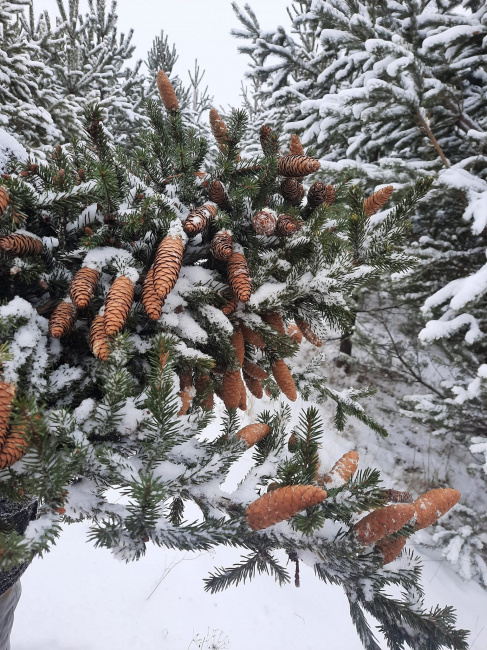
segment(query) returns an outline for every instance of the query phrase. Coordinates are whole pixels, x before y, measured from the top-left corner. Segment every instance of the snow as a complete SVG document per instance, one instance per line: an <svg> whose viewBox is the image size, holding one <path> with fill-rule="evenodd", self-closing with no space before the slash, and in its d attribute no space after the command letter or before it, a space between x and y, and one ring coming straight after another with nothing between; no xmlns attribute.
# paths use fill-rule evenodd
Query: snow
<svg viewBox="0 0 487 650"><path fill-rule="evenodd" d="M26 160L28 156L26 149L20 143L17 139L7 132L4 128L0 127L0 174L6 173L8 164L12 158L15 158L22 161Z"/></svg>

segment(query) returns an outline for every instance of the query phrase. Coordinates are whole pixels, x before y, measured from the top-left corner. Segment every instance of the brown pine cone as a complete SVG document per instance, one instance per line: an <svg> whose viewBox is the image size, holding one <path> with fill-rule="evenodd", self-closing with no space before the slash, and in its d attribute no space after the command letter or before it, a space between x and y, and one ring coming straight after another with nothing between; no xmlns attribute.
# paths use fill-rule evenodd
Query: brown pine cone
<svg viewBox="0 0 487 650"><path fill-rule="evenodd" d="M248 266L245 258L243 254L234 251L227 264L227 273L229 285L234 295L242 302L247 302L250 298L252 290L252 283Z"/></svg>
<svg viewBox="0 0 487 650"><path fill-rule="evenodd" d="M302 177L310 174L318 170L320 166L319 160L302 155L285 155L278 159L278 174L287 177Z"/></svg>
<svg viewBox="0 0 487 650"><path fill-rule="evenodd" d="M266 125L262 125L259 133L261 146L265 155L267 153L269 145L272 135L272 130L270 126Z"/></svg>
<svg viewBox="0 0 487 650"><path fill-rule="evenodd" d="M43 248L42 241L32 235L20 234L15 233L7 236L0 237L0 249L10 254L22 256L30 256L40 254Z"/></svg>
<svg viewBox="0 0 487 650"><path fill-rule="evenodd" d="M298 440L297 436L295 432L293 432L289 438L288 443L288 449L290 452L294 452L298 447Z"/></svg>
<svg viewBox="0 0 487 650"><path fill-rule="evenodd" d="M180 390L178 394L182 402L181 410L178 413L178 417L186 414L191 404L193 398L192 375L192 371L190 370L181 374L179 377L180 386Z"/></svg>
<svg viewBox="0 0 487 650"><path fill-rule="evenodd" d="M291 155L297 155L304 156L304 150L299 137L298 136L298 135L293 133L291 136L290 142L289 153Z"/></svg>
<svg viewBox="0 0 487 650"><path fill-rule="evenodd" d="M9 202L9 196L5 189L2 187L0 187L0 216L3 214Z"/></svg>
<svg viewBox="0 0 487 650"><path fill-rule="evenodd" d="M218 180L214 180L208 187L208 196L209 200L216 204L219 208L226 211L230 211L231 207L227 193L222 183Z"/></svg>
<svg viewBox="0 0 487 650"><path fill-rule="evenodd" d="M204 231L209 225L216 214L216 207L210 204L204 204L204 205L190 211L190 212L183 223L183 229L186 234L191 237Z"/></svg>
<svg viewBox="0 0 487 650"><path fill-rule="evenodd" d="M334 482L338 477L340 485L346 484L356 471L358 467L359 459L359 454L355 451L349 451L340 458L334 465L329 473L322 478L325 485Z"/></svg>
<svg viewBox="0 0 487 650"><path fill-rule="evenodd" d="M279 215L276 227L276 234L280 236L291 236L297 232L300 228L300 224L298 223L296 219L288 215L282 214L284 215Z"/></svg>
<svg viewBox="0 0 487 650"><path fill-rule="evenodd" d="M302 334L311 344L317 347L322 347L322 342L320 338L313 332L310 326L306 321L299 319L295 319L295 323Z"/></svg>
<svg viewBox="0 0 487 650"><path fill-rule="evenodd" d="M359 521L354 527L355 534L358 541L366 547L398 531L414 517L415 513L415 507L411 504L393 504L373 511L368 514Z"/></svg>
<svg viewBox="0 0 487 650"><path fill-rule="evenodd" d="M252 220L252 226L255 232L259 235L267 236L271 236L274 232L277 224L277 215L270 209L265 208L255 214Z"/></svg>
<svg viewBox="0 0 487 650"><path fill-rule="evenodd" d="M335 202L336 196L336 191L333 185L327 185L324 183L316 182L308 189L307 203L310 208L314 208L324 203L331 205Z"/></svg>
<svg viewBox="0 0 487 650"><path fill-rule="evenodd" d="M286 332L289 337L293 339L296 343L301 344L302 340L303 337L301 332L296 325L290 324L288 327Z"/></svg>
<svg viewBox="0 0 487 650"><path fill-rule="evenodd" d="M179 104L173 87L169 79L165 73L159 69L157 77L157 84L160 95L163 103L167 111L171 111L178 110Z"/></svg>
<svg viewBox="0 0 487 650"><path fill-rule="evenodd" d="M383 565L388 564L398 557L402 551L406 543L406 537L398 537L396 538L390 538L381 540L377 544L375 548L379 550L383 557Z"/></svg>
<svg viewBox="0 0 487 650"><path fill-rule="evenodd" d="M16 388L14 384L5 382L0 382L0 449L4 443L7 436L12 405L13 400L16 395Z"/></svg>
<svg viewBox="0 0 487 650"><path fill-rule="evenodd" d="M296 206L300 204L305 194L304 186L300 183L294 178L285 178L280 185L280 192L284 199L292 205Z"/></svg>
<svg viewBox="0 0 487 650"><path fill-rule="evenodd" d="M237 409L241 400L241 381L240 371L229 372L225 372L220 393L222 399L227 409Z"/></svg>
<svg viewBox="0 0 487 650"><path fill-rule="evenodd" d="M240 374L240 397L239 404L238 408L243 411L245 412L247 408L247 397L246 388L242 378Z"/></svg>
<svg viewBox="0 0 487 650"><path fill-rule="evenodd" d="M231 342L235 350L239 366L242 366L244 359L245 354L244 339L240 326L237 326L234 331L230 339Z"/></svg>
<svg viewBox="0 0 487 650"><path fill-rule="evenodd" d="M76 322L77 316L77 311L72 302L66 302L64 301L59 303L50 317L48 327L49 334L55 338L59 338L69 334L72 330Z"/></svg>
<svg viewBox="0 0 487 650"><path fill-rule="evenodd" d="M375 192L369 197L364 201L363 206L364 213L369 217L376 213L389 199L393 192L393 186L386 186Z"/></svg>
<svg viewBox="0 0 487 650"><path fill-rule="evenodd" d="M161 300L165 300L167 296L173 288L177 281L181 269L184 250L184 245L180 236L167 235L161 242L157 250L153 266L154 289Z"/></svg>
<svg viewBox="0 0 487 650"><path fill-rule="evenodd" d="M404 491L400 491L393 489L386 489L386 495L389 502L400 503L413 503L413 499L409 492Z"/></svg>
<svg viewBox="0 0 487 650"><path fill-rule="evenodd" d="M296 401L297 395L296 387L293 379L288 367L282 359L279 359L272 364L272 372L277 385L290 401Z"/></svg>
<svg viewBox="0 0 487 650"><path fill-rule="evenodd" d="M211 252L214 258L223 261L227 261L231 256L233 252L233 241L232 234L226 230L222 230L215 234L211 242L210 247Z"/></svg>
<svg viewBox="0 0 487 650"><path fill-rule="evenodd" d="M6 469L22 458L25 454L28 448L28 443L25 436L25 427L19 426L12 426L11 430L0 450L0 470Z"/></svg>
<svg viewBox="0 0 487 650"><path fill-rule="evenodd" d="M461 493L457 490L449 488L440 488L431 490L415 500L411 507L414 507L416 514L416 529L420 530L434 523L457 503L461 497Z"/></svg>
<svg viewBox="0 0 487 650"><path fill-rule="evenodd" d="M70 285L70 298L77 309L84 309L88 307L95 293L100 274L97 270L86 267L82 267L77 272L73 278Z"/></svg>
<svg viewBox="0 0 487 650"><path fill-rule="evenodd" d="M237 297L233 296L231 296L228 301L222 308L222 310L223 314L227 315L227 316L231 314L237 309L239 301Z"/></svg>
<svg viewBox="0 0 487 650"><path fill-rule="evenodd" d="M261 399L263 396L263 388L260 380L250 376L245 372L243 372L243 377L246 385L252 395L258 399Z"/></svg>
<svg viewBox="0 0 487 650"><path fill-rule="evenodd" d="M261 335L257 332L253 330L243 323L241 321L240 325L244 340L246 341L255 347L261 349L265 348L265 342Z"/></svg>
<svg viewBox="0 0 487 650"><path fill-rule="evenodd" d="M246 510L246 518L249 525L253 530L261 530L281 521L289 519L303 510L316 505L322 502L327 498L327 492L315 486L307 485L293 485L278 488L265 494L248 506Z"/></svg>
<svg viewBox="0 0 487 650"><path fill-rule="evenodd" d="M269 312L261 315L262 320L280 334L284 336L286 333L284 323L282 318L279 312Z"/></svg>
<svg viewBox="0 0 487 650"><path fill-rule="evenodd" d="M105 330L105 326L104 315L98 314L93 321L90 328L89 342L91 351L93 352L94 356L103 361L109 360L108 359L110 351L109 348L109 341L110 339Z"/></svg>
<svg viewBox="0 0 487 650"><path fill-rule="evenodd" d="M104 320L106 333L110 336L115 334L123 328L127 320L132 304L134 296L134 284L127 276L120 276L116 278L111 286L105 301L105 309Z"/></svg>
<svg viewBox="0 0 487 650"><path fill-rule="evenodd" d="M223 120L215 109L211 107L210 112L210 125L212 133L216 140L220 150L227 145L228 141L227 128Z"/></svg>
<svg viewBox="0 0 487 650"><path fill-rule="evenodd" d="M195 378L195 387L198 398L200 399L199 404L203 409L211 410L214 405L214 400L213 385L211 379L209 375L204 374L199 376Z"/></svg>
<svg viewBox="0 0 487 650"><path fill-rule="evenodd" d="M245 441L249 447L257 443L271 433L271 428L267 424L259 423L248 425L239 430L236 435L238 439Z"/></svg>
<svg viewBox="0 0 487 650"><path fill-rule="evenodd" d="M256 364L248 361L244 361L243 365L243 369L245 373L251 377L256 379L263 380L267 379L269 375L266 371Z"/></svg>
<svg viewBox="0 0 487 650"><path fill-rule="evenodd" d="M143 286L141 298L144 309L151 320L156 321L160 318L164 301L160 299L155 290L154 283L154 272L152 266L146 275Z"/></svg>

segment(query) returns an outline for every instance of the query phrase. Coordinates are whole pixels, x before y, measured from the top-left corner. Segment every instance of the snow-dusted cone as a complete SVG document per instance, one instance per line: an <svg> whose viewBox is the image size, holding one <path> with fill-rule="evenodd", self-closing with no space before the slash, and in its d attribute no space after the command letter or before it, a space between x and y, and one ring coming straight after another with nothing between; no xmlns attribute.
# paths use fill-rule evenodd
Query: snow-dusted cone
<svg viewBox="0 0 487 650"><path fill-rule="evenodd" d="M160 318L164 301L160 299L155 290L154 281L153 268L151 268L146 275L143 286L141 298L144 309L151 320L156 321Z"/></svg>
<svg viewBox="0 0 487 650"><path fill-rule="evenodd" d="M287 155L280 158L278 162L278 172L281 176L290 177L303 177L319 170L320 164L318 160L304 155Z"/></svg>
<svg viewBox="0 0 487 650"><path fill-rule="evenodd" d="M244 361L243 366L243 371L251 377L261 380L267 379L269 375L265 370L256 364L248 361Z"/></svg>
<svg viewBox="0 0 487 650"><path fill-rule="evenodd" d="M457 503L461 497L461 493L457 490L449 488L432 489L414 501L413 506L416 513L416 529L420 530L434 523Z"/></svg>
<svg viewBox="0 0 487 650"><path fill-rule="evenodd" d="M85 267L81 267L77 272L73 278L70 285L70 297L74 305L79 309L84 309L88 307L95 294L96 288L101 274L95 269Z"/></svg>
<svg viewBox="0 0 487 650"><path fill-rule="evenodd" d="M359 463L359 456L356 451L352 450L343 455L334 465L329 473L324 478L324 483L327 484L334 482L338 480L341 485L346 484L356 471Z"/></svg>
<svg viewBox="0 0 487 650"><path fill-rule="evenodd" d="M227 193L222 183L218 180L213 180L210 184L208 188L208 198L214 203L222 210L229 211L231 207Z"/></svg>
<svg viewBox="0 0 487 650"><path fill-rule="evenodd" d="M289 237L296 233L299 229L300 225L296 219L289 215L281 214L278 218L276 228L276 234L280 236L285 236Z"/></svg>
<svg viewBox="0 0 487 650"><path fill-rule="evenodd" d="M358 541L365 546L371 545L384 538L398 531L415 516L415 507L411 504L394 504L373 511L360 520L354 527L355 535Z"/></svg>
<svg viewBox="0 0 487 650"><path fill-rule="evenodd" d="M321 347L322 343L321 339L314 333L310 326L306 321L299 319L295 319L295 323L302 334L311 344L317 347Z"/></svg>
<svg viewBox="0 0 487 650"><path fill-rule="evenodd" d="M157 84L158 88L161 98L166 110L171 111L179 109L179 105L176 94L172 85L169 79L165 73L160 69L157 76Z"/></svg>
<svg viewBox="0 0 487 650"><path fill-rule="evenodd" d="M245 384L252 395L258 399L261 399L263 396L263 388L260 380L247 374L246 372L243 372L243 377Z"/></svg>
<svg viewBox="0 0 487 650"><path fill-rule="evenodd" d="M109 360L108 359L110 351L109 348L109 342L110 338L106 333L104 315L98 314L93 321L90 328L90 334L89 338L90 348L94 355L94 356L103 361Z"/></svg>
<svg viewBox="0 0 487 650"><path fill-rule="evenodd" d="M297 393L295 384L290 371L288 367L282 359L279 359L272 364L272 372L277 385L290 401L296 401L297 397Z"/></svg>
<svg viewBox="0 0 487 650"><path fill-rule="evenodd" d="M110 336L120 331L124 326L127 320L132 304L134 296L134 285L130 278L124 276L120 276L115 279L110 288L105 301L105 312L104 317L106 334Z"/></svg>
<svg viewBox="0 0 487 650"><path fill-rule="evenodd" d="M369 197L364 201L363 206L364 212L367 216L371 216L377 212L387 202L391 196L393 192L393 186L387 186L375 192Z"/></svg>
<svg viewBox="0 0 487 650"><path fill-rule="evenodd" d="M249 447L255 444L264 438L271 433L271 429L269 425L261 423L254 423L256 424L251 424L244 427L240 430L236 434L238 438L246 442Z"/></svg>
<svg viewBox="0 0 487 650"><path fill-rule="evenodd" d="M220 396L224 403L227 409L238 409L241 399L241 389L242 381L239 370L234 372L225 372L220 392Z"/></svg>
<svg viewBox="0 0 487 650"><path fill-rule="evenodd" d="M314 208L324 203L331 205L335 202L336 196L336 191L333 185L327 185L324 183L316 182L308 189L307 199L307 203L310 208Z"/></svg>
<svg viewBox="0 0 487 650"><path fill-rule="evenodd" d="M188 236L194 236L206 230L216 214L216 206L209 204L205 204L192 210L191 211L183 223L183 229Z"/></svg>
<svg viewBox="0 0 487 650"><path fill-rule="evenodd" d="M304 149L298 135L293 133L291 136L289 150L289 154L292 155L299 155L303 156L304 154Z"/></svg>
<svg viewBox="0 0 487 650"><path fill-rule="evenodd" d="M406 543L406 537L398 537L396 538L391 538L382 540L377 543L376 547L382 555L384 565L388 564L398 557L402 551Z"/></svg>
<svg viewBox="0 0 487 650"><path fill-rule="evenodd" d="M68 334L71 332L76 322L77 316L77 311L72 302L66 302L64 301L59 303L49 319L48 329L51 336L55 338L59 338Z"/></svg>
<svg viewBox="0 0 487 650"><path fill-rule="evenodd" d="M305 191L303 185L294 178L285 178L281 183L280 188L280 192L284 199L293 205L299 205L304 197Z"/></svg>
<svg viewBox="0 0 487 650"><path fill-rule="evenodd" d="M315 486L307 485L293 485L278 488L265 494L248 506L246 510L246 518L249 525L253 530L261 530L281 521L289 519L303 510L316 505L322 502L327 498L327 492Z"/></svg>
<svg viewBox="0 0 487 650"><path fill-rule="evenodd" d="M240 324L240 325L244 340L254 346L260 349L265 348L265 342L261 335L243 323Z"/></svg>
<svg viewBox="0 0 487 650"><path fill-rule="evenodd" d="M181 374L179 378L180 386L180 390L178 395L181 400L182 404L180 411L178 412L178 416L185 415L189 409L193 398L192 375L192 371L188 371Z"/></svg>
<svg viewBox="0 0 487 650"><path fill-rule="evenodd" d="M252 220L252 226L255 232L259 235L267 236L271 236L274 232L276 228L277 222L277 216L272 210L264 208L264 209L260 211L255 214Z"/></svg>
<svg viewBox="0 0 487 650"><path fill-rule="evenodd" d="M222 307L222 310L223 314L228 315L232 314L237 308L238 307L239 299L235 296L231 296L228 300L226 304Z"/></svg>
<svg viewBox="0 0 487 650"><path fill-rule="evenodd" d="M157 250L153 266L154 272L154 287L157 294L161 300L165 300L167 296L173 288L176 283L179 276L182 264L184 250L184 246L181 237L177 235L167 235L161 242Z"/></svg>
<svg viewBox="0 0 487 650"><path fill-rule="evenodd" d="M237 326L232 335L230 339L235 351L238 361L239 365L242 366L244 359L245 353L244 338L240 326Z"/></svg>
<svg viewBox="0 0 487 650"><path fill-rule="evenodd" d="M217 142L220 149L221 150L223 146L225 146L228 141L227 128L223 120L217 111L213 107L210 110L210 124L211 130Z"/></svg>
<svg viewBox="0 0 487 650"><path fill-rule="evenodd" d="M296 325L290 324L288 327L286 332L289 337L293 339L296 343L300 344L302 341L303 336L301 332Z"/></svg>
<svg viewBox="0 0 487 650"><path fill-rule="evenodd" d="M14 384L6 382L0 382L0 448L4 443L8 432L10 416L12 406L12 402L16 394L16 388Z"/></svg>
<svg viewBox="0 0 487 650"><path fill-rule="evenodd" d="M41 253L43 246L42 241L36 237L25 234L17 234L15 233L7 236L0 237L0 249L13 255L17 255L21 257L37 255Z"/></svg>
<svg viewBox="0 0 487 650"><path fill-rule="evenodd" d="M228 261L233 252L233 241L232 234L226 230L222 230L215 234L211 242L210 249L213 257L221 261Z"/></svg>
<svg viewBox="0 0 487 650"><path fill-rule="evenodd" d="M404 491L400 491L393 489L387 489L386 494L388 501L394 503L413 503L414 500L409 492Z"/></svg>
<svg viewBox="0 0 487 650"><path fill-rule="evenodd" d="M214 396L213 387L211 379L209 375L204 374L199 376L195 378L195 387L197 395L200 399L199 405L205 409L211 410L214 405Z"/></svg>
<svg viewBox="0 0 487 650"><path fill-rule="evenodd" d="M252 284L249 270L246 259L242 253L234 252L228 261L227 268L228 283L234 295L242 302L247 302L250 298L252 291Z"/></svg>
<svg viewBox="0 0 487 650"><path fill-rule="evenodd" d="M28 448L28 443L25 437L25 432L22 426L14 426L12 428L3 445L0 449L0 470L6 469L22 458L25 454Z"/></svg>
<svg viewBox="0 0 487 650"><path fill-rule="evenodd" d="M3 214L9 202L9 196L8 194L3 187L0 187L0 216Z"/></svg>
<svg viewBox="0 0 487 650"><path fill-rule="evenodd" d="M269 312L261 316L263 321L279 333L279 334L284 335L286 334L285 329L284 323L281 315L277 312Z"/></svg>

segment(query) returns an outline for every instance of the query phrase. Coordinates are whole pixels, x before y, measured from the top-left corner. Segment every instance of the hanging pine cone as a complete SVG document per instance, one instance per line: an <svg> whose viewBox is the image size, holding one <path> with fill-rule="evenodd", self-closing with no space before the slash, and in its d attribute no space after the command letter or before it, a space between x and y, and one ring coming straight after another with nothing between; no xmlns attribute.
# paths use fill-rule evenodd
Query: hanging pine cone
<svg viewBox="0 0 487 650"><path fill-rule="evenodd" d="M72 330L76 322L77 316L77 311L72 302L63 301L59 303L50 318L48 328L49 334L55 338L59 338L69 334Z"/></svg>
<svg viewBox="0 0 487 650"><path fill-rule="evenodd" d="M310 208L314 208L324 203L331 205L335 202L336 196L336 191L333 185L327 185L324 183L316 182L308 189L307 199L307 203Z"/></svg>
<svg viewBox="0 0 487 650"><path fill-rule="evenodd" d="M305 194L304 186L294 178L285 178L280 185L280 192L284 199L292 205L299 205L301 202Z"/></svg>
<svg viewBox="0 0 487 650"><path fill-rule="evenodd" d="M263 151L264 155L267 155L270 151L270 147L272 139L273 133L271 127L267 125L263 125L260 129L259 133L261 146Z"/></svg>
<svg viewBox="0 0 487 650"><path fill-rule="evenodd" d="M154 274L152 266L146 275L143 286L141 298L145 311L151 320L156 321L160 318L164 301L160 299L155 290L154 283Z"/></svg>
<svg viewBox="0 0 487 650"><path fill-rule="evenodd" d="M269 425L261 423L257 423L255 424L251 424L244 427L236 433L236 437L241 440L245 441L249 447L254 445L261 441L264 438L271 433L271 428Z"/></svg>
<svg viewBox="0 0 487 650"><path fill-rule="evenodd" d="M457 503L461 497L461 493L457 490L449 488L432 489L414 501L413 506L416 513L416 529L420 530L434 523Z"/></svg>
<svg viewBox="0 0 487 650"><path fill-rule="evenodd" d="M243 365L243 369L245 373L246 373L251 377L256 379L263 380L267 379L269 375L266 371L256 364L248 361L244 361Z"/></svg>
<svg viewBox="0 0 487 650"><path fill-rule="evenodd" d="M240 371L230 372L225 372L220 393L222 399L227 409L237 409L241 400L241 381Z"/></svg>
<svg viewBox="0 0 487 650"><path fill-rule="evenodd" d="M295 323L302 334L311 344L317 347L321 347L322 343L321 339L313 332L310 326L306 321L299 319L295 319Z"/></svg>
<svg viewBox="0 0 487 650"><path fill-rule="evenodd" d="M354 527L355 534L358 541L366 547L398 531L414 517L415 513L415 507L411 504L393 504L373 511L360 520Z"/></svg>
<svg viewBox="0 0 487 650"><path fill-rule="evenodd" d="M393 192L393 186L386 186L375 192L371 196L366 199L363 204L363 208L365 215L370 217L374 214L388 201L391 196Z"/></svg>
<svg viewBox="0 0 487 650"><path fill-rule="evenodd" d="M157 250L153 266L154 289L161 300L165 300L167 296L173 288L177 281L181 269L184 250L184 246L181 237L177 235L167 235L161 242Z"/></svg>
<svg viewBox="0 0 487 650"><path fill-rule="evenodd" d="M400 491L393 489L388 489L385 491L388 501L394 503L413 503L413 499L410 493L405 491Z"/></svg>
<svg viewBox="0 0 487 650"><path fill-rule="evenodd" d="M230 339L235 351L239 365L241 367L244 360L245 353L244 340L241 328L237 326L234 331Z"/></svg>
<svg viewBox="0 0 487 650"><path fill-rule="evenodd" d="M290 324L287 329L286 332L289 337L293 339L296 343L301 344L303 336L301 332L296 325Z"/></svg>
<svg viewBox="0 0 487 650"><path fill-rule="evenodd" d="M211 410L214 405L214 400L213 385L211 379L209 375L204 374L199 376L195 378L195 387L197 395L199 399L199 405L204 409Z"/></svg>
<svg viewBox="0 0 487 650"><path fill-rule="evenodd" d="M0 249L8 253L22 257L36 255L41 254L43 247L42 241L32 235L14 233L8 236L0 237Z"/></svg>
<svg viewBox="0 0 487 650"><path fill-rule="evenodd" d="M0 450L0 470L6 469L22 458L25 454L28 448L28 443L25 436L25 431L24 427L17 425L13 425L9 434Z"/></svg>
<svg viewBox="0 0 487 650"><path fill-rule="evenodd" d="M11 409L13 400L16 395L16 388L14 384L5 382L0 382L0 449L5 441L8 432Z"/></svg>
<svg viewBox="0 0 487 650"><path fill-rule="evenodd" d="M261 315L262 320L280 334L284 336L286 333L284 323L282 318L279 312L269 312Z"/></svg>
<svg viewBox="0 0 487 650"><path fill-rule="evenodd" d="M97 270L86 267L82 267L77 272L73 278L70 285L70 298L77 309L84 309L88 307L95 293L97 284L101 275Z"/></svg>
<svg viewBox="0 0 487 650"><path fill-rule="evenodd" d="M289 215L279 215L276 227L276 234L280 236L284 236L289 237L296 233L299 229L300 225L297 220Z"/></svg>
<svg viewBox="0 0 487 650"><path fill-rule="evenodd" d="M406 543L406 537L398 537L396 538L390 538L379 541L376 546L376 549L379 550L382 555L383 559L383 565L388 564L398 557L404 547Z"/></svg>
<svg viewBox="0 0 487 650"><path fill-rule="evenodd" d="M271 209L265 208L255 214L252 220L252 226L255 232L259 235L267 236L271 236L274 232L277 224L277 215Z"/></svg>
<svg viewBox="0 0 487 650"><path fill-rule="evenodd" d="M224 315L228 315L227 316L231 314L237 309L239 301L238 298L232 295L228 300L228 302L222 307L222 311Z"/></svg>
<svg viewBox="0 0 487 650"><path fill-rule="evenodd" d="M210 125L212 133L216 140L220 150L227 145L228 141L227 128L223 120L215 109L211 107L210 112Z"/></svg>
<svg viewBox="0 0 487 650"><path fill-rule="evenodd" d="M298 136L298 135L293 133L291 136L290 142L289 153L291 155L297 155L304 156L304 150L299 137Z"/></svg>
<svg viewBox="0 0 487 650"><path fill-rule="evenodd" d="M241 322L240 325L244 340L252 345L257 348L261 349L265 348L265 342L260 334Z"/></svg>
<svg viewBox="0 0 487 650"><path fill-rule="evenodd" d="M223 261L227 261L231 256L233 252L233 241L232 234L226 230L222 230L215 234L211 242L210 247L211 252L214 258Z"/></svg>
<svg viewBox="0 0 487 650"><path fill-rule="evenodd" d="M192 370L183 373L179 376L180 388L178 395L181 400L182 404L180 411L178 413L178 417L186 414L191 404L193 396L192 377Z"/></svg>
<svg viewBox="0 0 487 650"><path fill-rule="evenodd" d="M229 200L229 198L223 185L219 180L215 180L208 186L208 197L210 201L216 204L219 208L228 212L232 209Z"/></svg>
<svg viewBox="0 0 487 650"><path fill-rule="evenodd" d="M316 505L322 502L327 498L327 492L315 486L307 485L293 485L278 488L265 494L248 506L246 510L246 518L249 525L253 530L261 530L281 521L289 519L303 510Z"/></svg>
<svg viewBox="0 0 487 650"><path fill-rule="evenodd" d="M258 399L261 399L263 396L263 388L260 380L252 377L245 372L243 374L244 381L251 394Z"/></svg>
<svg viewBox="0 0 487 650"><path fill-rule="evenodd" d="M106 334L110 336L115 334L123 328L127 320L132 304L134 296L134 284L127 276L119 276L114 281L109 291L105 301L105 312L104 317Z"/></svg>
<svg viewBox="0 0 487 650"><path fill-rule="evenodd" d="M242 302L247 302L250 298L252 290L252 284L250 274L246 260L243 254L234 251L227 264L227 273L229 285L234 295Z"/></svg>
<svg viewBox="0 0 487 650"><path fill-rule="evenodd" d="M157 76L157 84L160 95L163 103L167 111L173 111L178 110L179 104L173 87L169 79L165 73L160 69Z"/></svg>
<svg viewBox="0 0 487 650"><path fill-rule="evenodd" d="M242 378L240 374L239 376L240 380L240 398L238 408L243 411L245 412L247 408L247 397L246 388Z"/></svg>
<svg viewBox="0 0 487 650"><path fill-rule="evenodd" d="M191 237L206 230L216 214L216 207L210 204L206 204L192 210L191 211L183 223L183 229L186 234Z"/></svg>
<svg viewBox="0 0 487 650"><path fill-rule="evenodd" d="M319 160L302 155L287 155L281 157L278 162L278 174L287 177L302 177L317 171L320 166Z"/></svg>
<svg viewBox="0 0 487 650"><path fill-rule="evenodd" d="M0 187L0 216L3 214L9 202L9 196L8 194L3 187Z"/></svg>
<svg viewBox="0 0 487 650"><path fill-rule="evenodd" d="M282 393L291 401L296 401L297 395L296 387L293 379L288 367L282 359L280 359L272 363L272 372L275 380Z"/></svg>
<svg viewBox="0 0 487 650"><path fill-rule="evenodd" d="M89 342L91 350L95 357L103 361L109 360L108 359L110 351L109 348L109 337L106 332L105 328L104 315L98 314L93 321L90 328Z"/></svg>
<svg viewBox="0 0 487 650"><path fill-rule="evenodd" d="M334 465L329 473L323 477L323 483L326 484L337 483L337 487L346 484L356 471L358 467L359 459L359 454L355 451L349 451L340 458Z"/></svg>

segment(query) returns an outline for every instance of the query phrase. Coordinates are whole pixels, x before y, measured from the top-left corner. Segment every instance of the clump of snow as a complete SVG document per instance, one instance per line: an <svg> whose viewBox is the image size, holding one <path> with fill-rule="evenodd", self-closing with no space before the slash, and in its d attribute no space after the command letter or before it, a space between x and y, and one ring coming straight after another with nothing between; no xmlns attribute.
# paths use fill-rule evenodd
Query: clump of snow
<svg viewBox="0 0 487 650"><path fill-rule="evenodd" d="M9 162L14 159L21 161L27 160L28 154L24 147L17 139L7 132L4 128L0 127L0 174L6 173Z"/></svg>

